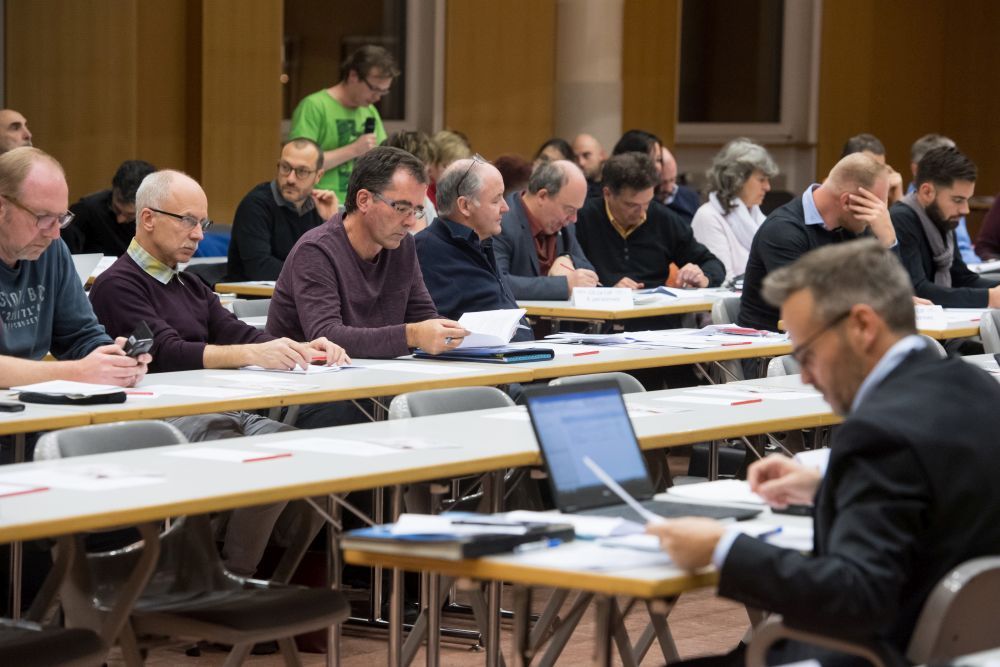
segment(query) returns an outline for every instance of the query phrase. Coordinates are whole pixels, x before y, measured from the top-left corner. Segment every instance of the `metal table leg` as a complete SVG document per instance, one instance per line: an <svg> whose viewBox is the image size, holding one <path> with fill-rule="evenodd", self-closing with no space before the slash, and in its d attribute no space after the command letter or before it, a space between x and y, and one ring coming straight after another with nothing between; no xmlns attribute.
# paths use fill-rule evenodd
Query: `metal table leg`
<svg viewBox="0 0 1000 667"><path fill-rule="evenodd" d="M389 667L400 667L402 655L402 636L404 592L403 590L404 584L403 570L396 568L392 568L392 588L390 598L390 619L388 661ZM403 496L403 490L401 486L393 487L392 505L392 515L394 521L401 513Z"/></svg>
<svg viewBox="0 0 1000 667"><path fill-rule="evenodd" d="M533 657L529 630L531 610L532 588L517 584L514 588L514 616L513 661L514 667L528 667Z"/></svg>
<svg viewBox="0 0 1000 667"><path fill-rule="evenodd" d="M440 575L432 573L428 575L428 583L427 598L428 602L427 611L428 619L427 632L426 663L428 667L438 667L440 658L441 616L441 598L440 594L441 580Z"/></svg>

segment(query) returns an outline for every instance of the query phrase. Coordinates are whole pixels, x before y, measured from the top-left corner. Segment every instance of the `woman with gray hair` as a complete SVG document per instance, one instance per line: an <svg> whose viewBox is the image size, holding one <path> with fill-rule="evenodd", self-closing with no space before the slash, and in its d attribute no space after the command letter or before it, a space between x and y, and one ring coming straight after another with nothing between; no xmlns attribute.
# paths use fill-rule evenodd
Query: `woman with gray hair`
<svg viewBox="0 0 1000 667"><path fill-rule="evenodd" d="M770 181L778 172L778 168L766 149L746 138L739 138L731 141L717 154L707 175L710 187L709 200L698 209L692 221L692 229L696 240L703 244L725 265L727 280L745 273L752 239L765 218L760 209L764 196L770 189Z"/></svg>

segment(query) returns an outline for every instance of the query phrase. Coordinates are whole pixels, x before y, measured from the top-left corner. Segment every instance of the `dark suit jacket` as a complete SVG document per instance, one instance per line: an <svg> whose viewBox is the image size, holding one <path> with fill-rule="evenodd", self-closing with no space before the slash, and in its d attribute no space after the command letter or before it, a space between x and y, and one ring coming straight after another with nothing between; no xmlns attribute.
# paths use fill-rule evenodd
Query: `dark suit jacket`
<svg viewBox="0 0 1000 667"><path fill-rule="evenodd" d="M697 192L683 185L677 185L674 199L667 206L672 210L680 215L682 219L690 225L694 215L701 204L700 198Z"/></svg>
<svg viewBox="0 0 1000 667"><path fill-rule="evenodd" d="M570 297L567 279L563 276L541 276L537 256L529 222L526 216L520 193L513 193L506 199L510 209L503 217L501 234L494 238L493 245L498 269L517 299L534 300L564 300ZM593 270L593 266L584 254L576 238L573 223L560 232L557 238L557 255L569 254L576 268Z"/></svg>
<svg viewBox="0 0 1000 667"><path fill-rule="evenodd" d="M415 236L417 254L425 284L441 316L457 320L467 312L518 308L515 299L497 271L491 239L481 244L474 231L455 222L439 217ZM530 329L519 329L512 340L533 340Z"/></svg>
<svg viewBox="0 0 1000 667"><path fill-rule="evenodd" d="M898 201L890 209L890 216L896 232L902 262L910 276L916 295L945 307L983 308L988 305L988 289L996 285L996 281L982 277L970 270L962 258L956 240L950 272L952 280L952 288L934 284L935 267L931 247L917 213L904 203Z"/></svg>
<svg viewBox="0 0 1000 667"><path fill-rule="evenodd" d="M788 625L878 643L900 655L905 651L917 617L929 592L950 569L971 558L1000 552L1000 485L996 485L996 471L1000 469L1000 448L995 440L1000 429L1000 385L981 370L957 358L941 359L926 347L909 355L864 401L835 432L828 469L815 501L815 555L807 556L744 536L737 538L723 565L719 586L720 594L756 607L782 613Z"/></svg>

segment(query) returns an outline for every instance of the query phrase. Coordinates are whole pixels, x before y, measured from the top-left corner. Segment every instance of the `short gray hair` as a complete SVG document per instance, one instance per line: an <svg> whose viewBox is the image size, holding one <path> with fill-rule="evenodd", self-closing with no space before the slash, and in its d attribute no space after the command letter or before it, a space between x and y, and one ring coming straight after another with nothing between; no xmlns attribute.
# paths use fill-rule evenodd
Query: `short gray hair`
<svg viewBox="0 0 1000 667"><path fill-rule="evenodd" d="M533 195L544 189L550 195L556 195L567 182L569 177L562 165L558 164L557 162L541 161L533 170L529 178L527 189L528 192Z"/></svg>
<svg viewBox="0 0 1000 667"><path fill-rule="evenodd" d="M773 178L780 170L766 149L747 138L738 138L727 143L713 159L712 165L706 174L711 192L715 192L724 214L728 214L733 208L732 200L738 196L743 186L757 169L769 178Z"/></svg>
<svg viewBox="0 0 1000 667"><path fill-rule="evenodd" d="M815 303L815 315L820 321L829 322L847 312L857 303L867 304L882 318L893 332L900 334L911 334L916 332L913 290L909 276L896 256L873 239L862 239L825 246L807 253L790 265L774 271L764 279L763 294L765 301L778 308L793 294L804 289L809 289Z"/></svg>
<svg viewBox="0 0 1000 667"><path fill-rule="evenodd" d="M956 144L952 139L940 134L931 133L924 135L915 141L911 147L911 162L915 163L919 163L924 156L932 150L940 148L955 148Z"/></svg>
<svg viewBox="0 0 1000 667"><path fill-rule="evenodd" d="M478 165L486 163L474 158L466 158L455 161L447 168L436 185L436 204L438 212L446 215L454 213L458 198L462 196L470 197L478 195L483 185L483 180L479 173Z"/></svg>
<svg viewBox="0 0 1000 667"><path fill-rule="evenodd" d="M143 180L136 191L135 204L137 212L145 208L162 208L166 199L170 196L170 187L176 175L183 173L172 170L160 170L147 175Z"/></svg>

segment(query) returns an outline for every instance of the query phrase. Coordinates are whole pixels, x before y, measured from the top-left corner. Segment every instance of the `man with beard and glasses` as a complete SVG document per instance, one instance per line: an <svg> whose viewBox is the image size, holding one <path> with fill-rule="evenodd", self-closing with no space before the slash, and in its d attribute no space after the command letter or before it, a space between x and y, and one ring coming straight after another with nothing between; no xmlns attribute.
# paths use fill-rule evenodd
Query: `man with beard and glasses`
<svg viewBox="0 0 1000 667"><path fill-rule="evenodd" d="M331 219L337 214L338 202L335 192L315 188L323 176L324 155L318 144L310 139L300 138L291 140L282 147L275 180L256 185L243 199L237 209L233 220L232 237L229 248L227 281L276 280L280 274L284 261L299 238L308 231Z"/></svg>
<svg viewBox="0 0 1000 667"><path fill-rule="evenodd" d="M1000 289L996 282L972 272L963 260L957 246L955 231L960 219L969 213L968 203L973 194L977 172L975 164L953 147L942 147L927 152L917 165L915 190L891 207L890 215L899 243L900 257L910 276L916 295L944 307L1000 308Z"/></svg>

